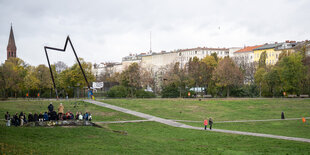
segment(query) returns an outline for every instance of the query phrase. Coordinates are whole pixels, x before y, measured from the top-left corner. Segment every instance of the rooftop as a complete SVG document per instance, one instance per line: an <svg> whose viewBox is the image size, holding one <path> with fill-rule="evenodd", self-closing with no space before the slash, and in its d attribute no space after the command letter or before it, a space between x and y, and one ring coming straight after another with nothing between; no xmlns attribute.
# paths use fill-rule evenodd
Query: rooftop
<svg viewBox="0 0 310 155"><path fill-rule="evenodd" d="M233 53L239 53L246 52L250 52L257 48L264 46L262 45L257 45L255 46L250 46L244 47L244 48L239 50Z"/></svg>

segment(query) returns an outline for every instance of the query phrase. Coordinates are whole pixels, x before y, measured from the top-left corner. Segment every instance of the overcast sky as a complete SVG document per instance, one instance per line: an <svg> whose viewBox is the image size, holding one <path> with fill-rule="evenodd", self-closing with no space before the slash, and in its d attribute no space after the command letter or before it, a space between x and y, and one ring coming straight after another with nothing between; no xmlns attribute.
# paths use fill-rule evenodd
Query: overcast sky
<svg viewBox="0 0 310 155"><path fill-rule="evenodd" d="M0 63L4 62L6 58L6 50L8 42L10 26L12 21L17 49L17 56L32 65L47 64L43 46L49 46L63 48L66 37L69 34L79 57L83 57L87 61L95 63L106 62L120 62L121 58L131 53L147 52L150 48L150 31L152 35L152 50L156 52L195 47L237 47L289 40L303 40L310 39L310 0L304 0L186 0L74 0L70 1L60 0L43 1L35 0L0 0ZM69 65L74 63L73 53L62 53L51 51L51 62L64 61Z"/></svg>

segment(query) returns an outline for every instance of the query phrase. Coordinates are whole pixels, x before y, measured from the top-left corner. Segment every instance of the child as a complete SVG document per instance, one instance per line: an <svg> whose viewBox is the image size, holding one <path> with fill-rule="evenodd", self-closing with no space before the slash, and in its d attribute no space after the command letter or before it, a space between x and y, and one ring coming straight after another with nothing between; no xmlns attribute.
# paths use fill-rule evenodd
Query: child
<svg viewBox="0 0 310 155"><path fill-rule="evenodd" d="M207 129L208 121L209 120L204 120L205 130Z"/></svg>

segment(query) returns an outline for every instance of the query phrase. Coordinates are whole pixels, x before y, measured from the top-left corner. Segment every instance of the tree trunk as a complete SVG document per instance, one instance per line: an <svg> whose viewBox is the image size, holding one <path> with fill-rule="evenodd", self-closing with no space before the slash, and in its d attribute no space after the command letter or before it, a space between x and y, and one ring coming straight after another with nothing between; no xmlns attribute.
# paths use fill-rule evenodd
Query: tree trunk
<svg viewBox="0 0 310 155"><path fill-rule="evenodd" d="M261 82L260 85L260 89L259 87L260 94L260 98L261 96Z"/></svg>
<svg viewBox="0 0 310 155"><path fill-rule="evenodd" d="M229 97L229 86L227 86L227 97Z"/></svg>

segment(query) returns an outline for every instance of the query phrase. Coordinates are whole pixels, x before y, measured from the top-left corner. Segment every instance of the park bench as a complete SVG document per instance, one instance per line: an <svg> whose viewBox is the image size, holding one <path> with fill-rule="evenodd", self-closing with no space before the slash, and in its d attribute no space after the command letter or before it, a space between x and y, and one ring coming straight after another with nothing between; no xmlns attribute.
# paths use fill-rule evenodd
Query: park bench
<svg viewBox="0 0 310 155"><path fill-rule="evenodd" d="M309 95L300 95L300 98L309 98Z"/></svg>
<svg viewBox="0 0 310 155"><path fill-rule="evenodd" d="M291 98L296 98L298 96L296 95L289 95L286 97Z"/></svg>
<svg viewBox="0 0 310 155"><path fill-rule="evenodd" d="M203 98L212 98L212 95L203 95Z"/></svg>

